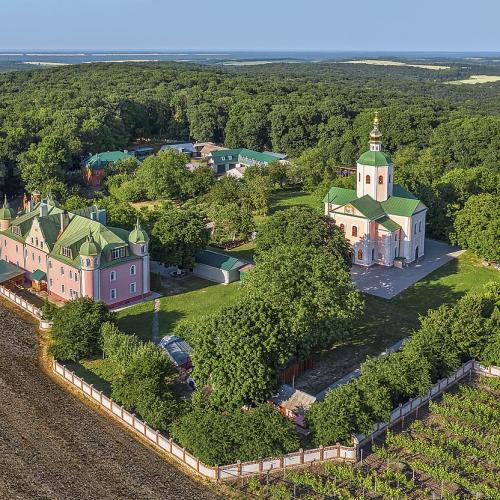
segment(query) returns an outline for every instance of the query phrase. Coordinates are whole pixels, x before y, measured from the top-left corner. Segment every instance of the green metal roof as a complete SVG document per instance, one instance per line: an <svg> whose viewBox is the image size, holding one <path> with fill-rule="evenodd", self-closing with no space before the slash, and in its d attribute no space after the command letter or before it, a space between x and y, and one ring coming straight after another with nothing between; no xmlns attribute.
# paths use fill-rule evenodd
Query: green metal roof
<svg viewBox="0 0 500 500"><path fill-rule="evenodd" d="M328 203L332 203L338 205L343 205L349 203L357 198L356 190L352 190L333 186L329 191L322 202Z"/></svg>
<svg viewBox="0 0 500 500"><path fill-rule="evenodd" d="M386 166L392 163L390 156L382 152L378 151L367 151L361 155L358 160L357 163L364 165L375 166Z"/></svg>
<svg viewBox="0 0 500 500"><path fill-rule="evenodd" d="M386 215L380 203L375 200L368 195L364 195L364 196L353 201L349 203L370 220L375 220L380 218Z"/></svg>
<svg viewBox="0 0 500 500"><path fill-rule="evenodd" d="M387 214L407 217L411 217L415 211L420 202L418 199L411 199L392 196L389 199L381 203L384 210Z"/></svg>
<svg viewBox="0 0 500 500"><path fill-rule="evenodd" d="M414 199L418 199L411 193L398 184L393 184L393 196L411 199L416 200Z"/></svg>
<svg viewBox="0 0 500 500"><path fill-rule="evenodd" d="M244 148L240 148L236 149L232 149L215 151L211 152L211 157L216 164L222 163L226 163L228 161L228 157L232 155L232 160L244 163L246 159L257 162L266 163L270 163L277 160L276 156L272 154L260 152Z"/></svg>
<svg viewBox="0 0 500 500"><path fill-rule="evenodd" d="M14 278L25 274L25 271L18 267L6 261L0 259L0 283L3 283L9 280Z"/></svg>
<svg viewBox="0 0 500 500"><path fill-rule="evenodd" d="M388 216L385 216L377 220L377 223L381 225L386 229L392 233L393 232L401 228L401 226L397 223L389 218Z"/></svg>
<svg viewBox="0 0 500 500"><path fill-rule="evenodd" d="M241 267L245 265L245 263L234 257L231 257L225 254L220 253L210 250L201 250L196 256L196 262L202 264L228 271Z"/></svg>
<svg viewBox="0 0 500 500"><path fill-rule="evenodd" d="M31 274L31 279L35 281L41 281L45 279L46 279L46 273L39 269L37 269L32 273Z"/></svg>
<svg viewBox="0 0 500 500"><path fill-rule="evenodd" d="M130 157L135 158L132 154L126 153L122 151L109 151L95 154L88 158L85 163L88 168L93 169L99 169L104 168L107 164L116 162Z"/></svg>

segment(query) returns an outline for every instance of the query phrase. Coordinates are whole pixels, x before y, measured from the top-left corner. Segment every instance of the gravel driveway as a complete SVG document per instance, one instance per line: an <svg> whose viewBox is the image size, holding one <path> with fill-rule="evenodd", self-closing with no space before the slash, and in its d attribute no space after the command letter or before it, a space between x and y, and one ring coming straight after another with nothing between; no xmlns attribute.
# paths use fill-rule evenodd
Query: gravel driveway
<svg viewBox="0 0 500 500"><path fill-rule="evenodd" d="M7 499L175 499L207 499L216 497L215 493L182 473L74 396L66 392L39 368L37 361L37 341L34 328L0 304L0 499Z"/></svg>

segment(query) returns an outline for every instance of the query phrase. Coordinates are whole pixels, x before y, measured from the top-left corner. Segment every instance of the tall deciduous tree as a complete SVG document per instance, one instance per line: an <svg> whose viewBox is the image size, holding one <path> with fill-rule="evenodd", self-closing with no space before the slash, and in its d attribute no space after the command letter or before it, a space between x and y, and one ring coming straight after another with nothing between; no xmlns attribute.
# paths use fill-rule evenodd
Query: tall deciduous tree
<svg viewBox="0 0 500 500"><path fill-rule="evenodd" d="M183 186L188 176L188 172L185 167L187 160L186 156L182 153L171 150L157 155L146 158L137 170L136 177L136 181L142 190L146 193L148 198L152 200L161 199L172 199L181 198L183 194Z"/></svg>
<svg viewBox="0 0 500 500"><path fill-rule="evenodd" d="M329 253L342 259L346 266L351 266L350 246L341 230L334 224L332 220L307 207L294 207L277 212L270 217L260 226L256 242L256 254L260 255L280 245L299 245L307 247L323 248Z"/></svg>
<svg viewBox="0 0 500 500"><path fill-rule="evenodd" d="M490 262L500 262L500 201L499 197L492 194L480 194L469 198L462 209L456 215L454 223L454 232L452 235L452 240L463 247L471 250L479 256Z"/></svg>
<svg viewBox="0 0 500 500"><path fill-rule="evenodd" d="M243 284L243 292L247 295L263 298L275 307L286 320L288 332L293 338L293 353L303 356L322 348L330 346L333 342L348 338L352 330L352 321L360 315L362 310L362 301L342 260L326 251L324 247L317 248L285 243L259 254L257 266L247 276Z"/></svg>
<svg viewBox="0 0 500 500"><path fill-rule="evenodd" d="M152 254L155 259L164 264L171 265L176 265L182 268L191 268L194 264L194 258L197 252L205 248L208 243L209 235L202 216L193 211L174 208L170 208L167 206L161 210L157 219L152 228L152 235L154 238L152 242Z"/></svg>

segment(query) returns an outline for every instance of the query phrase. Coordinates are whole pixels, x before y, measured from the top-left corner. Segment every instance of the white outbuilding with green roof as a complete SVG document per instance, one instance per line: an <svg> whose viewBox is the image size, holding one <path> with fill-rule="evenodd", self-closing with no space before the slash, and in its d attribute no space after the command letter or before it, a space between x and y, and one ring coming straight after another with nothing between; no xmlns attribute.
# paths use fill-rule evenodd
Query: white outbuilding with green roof
<svg viewBox="0 0 500 500"><path fill-rule="evenodd" d="M394 169L391 157L382 151L378 114L376 112L369 143L370 149L361 155L357 162L356 177L356 190L332 187L324 199L326 215L332 218L343 231L353 247L353 263L365 266L370 266L376 264L390 266L413 262L424 255L425 225L427 207L413 195L394 182Z"/></svg>

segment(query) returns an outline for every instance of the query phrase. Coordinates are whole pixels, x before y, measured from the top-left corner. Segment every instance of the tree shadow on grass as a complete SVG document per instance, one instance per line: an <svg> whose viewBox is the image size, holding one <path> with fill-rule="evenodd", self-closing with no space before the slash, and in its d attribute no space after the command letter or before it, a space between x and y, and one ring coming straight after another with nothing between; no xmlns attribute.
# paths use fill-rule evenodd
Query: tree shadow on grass
<svg viewBox="0 0 500 500"><path fill-rule="evenodd" d="M101 391L106 395L110 396L111 392L111 386L110 382L101 377L94 372L88 369L84 366L77 362L78 363L70 363L66 364L66 368L72 371L79 377L84 379L88 384L92 384L96 389Z"/></svg>
<svg viewBox="0 0 500 500"><path fill-rule="evenodd" d="M158 314L159 326L159 337L161 338L167 335L173 335L173 331L178 322L182 320L186 315L185 313L178 311L172 310L168 311L161 309Z"/></svg>
<svg viewBox="0 0 500 500"><path fill-rule="evenodd" d="M385 299L370 295L365 295L365 313L355 327L355 337L353 341L359 345L365 345L373 343L375 348L381 350L410 335L420 324L419 316L425 316L430 309L435 309L444 304L454 304L466 291L458 291L451 286L442 282L441 278L458 273L458 262L454 259L441 268L435 271L391 299Z"/></svg>

